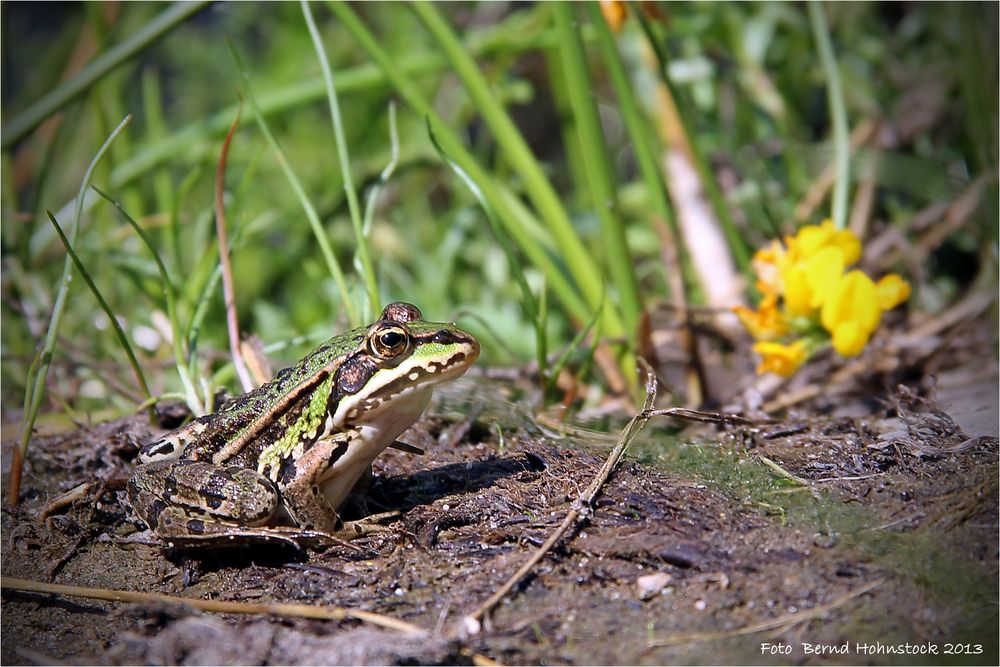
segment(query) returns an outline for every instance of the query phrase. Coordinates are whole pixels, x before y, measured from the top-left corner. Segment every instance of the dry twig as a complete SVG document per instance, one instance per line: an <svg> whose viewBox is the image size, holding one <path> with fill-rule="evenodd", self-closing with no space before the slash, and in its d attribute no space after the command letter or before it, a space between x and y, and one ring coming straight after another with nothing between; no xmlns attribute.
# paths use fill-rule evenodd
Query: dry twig
<svg viewBox="0 0 1000 667"><path fill-rule="evenodd" d="M222 274L225 307L232 359L236 372L244 391L250 391L255 387L248 371L241 352L238 320L235 301L235 290L230 260L226 229L224 203L223 199L226 164L231 141L240 120L240 110L230 127L223 145L217 167L215 185L215 208L216 230Z"/></svg>
<svg viewBox="0 0 1000 667"><path fill-rule="evenodd" d="M427 634L422 628L404 621L372 612L341 607L321 606L288 603L254 604L232 601L195 599L163 594L55 584L4 576L0 581L0 588L21 591L122 602L182 604L202 611L222 613L270 615L288 618L304 618L320 620L357 620L381 627L411 634Z"/></svg>
<svg viewBox="0 0 1000 667"><path fill-rule="evenodd" d="M43 520L71 505L77 501L84 498L98 482L87 482L79 485L68 491L61 494L48 502L41 510L38 515L38 520Z"/></svg>

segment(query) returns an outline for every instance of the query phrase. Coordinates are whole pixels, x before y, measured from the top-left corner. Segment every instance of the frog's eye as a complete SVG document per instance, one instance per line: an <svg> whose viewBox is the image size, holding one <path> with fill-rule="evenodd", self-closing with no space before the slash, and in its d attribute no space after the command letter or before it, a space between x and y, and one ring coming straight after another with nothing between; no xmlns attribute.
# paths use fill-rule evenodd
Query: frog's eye
<svg viewBox="0 0 1000 667"><path fill-rule="evenodd" d="M389 325L381 328L375 331L370 338L370 346L373 353L381 357L386 358L396 357L405 352L409 344L409 336L405 329L397 326Z"/></svg>

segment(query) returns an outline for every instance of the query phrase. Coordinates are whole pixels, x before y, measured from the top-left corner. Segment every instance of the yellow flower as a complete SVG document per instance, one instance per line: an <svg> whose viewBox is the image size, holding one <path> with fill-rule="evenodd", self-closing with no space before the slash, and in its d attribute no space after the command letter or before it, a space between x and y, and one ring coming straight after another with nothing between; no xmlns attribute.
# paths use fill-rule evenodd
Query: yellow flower
<svg viewBox="0 0 1000 667"><path fill-rule="evenodd" d="M821 307L837 284L843 272L845 264L842 251L835 247L824 247L816 252L804 262L783 267L782 276L786 309L793 315L808 316Z"/></svg>
<svg viewBox="0 0 1000 667"><path fill-rule="evenodd" d="M887 275L876 284L860 270L844 271L860 259L862 251L860 240L850 230L838 230L828 218L818 225L802 226L795 235L785 237L783 242L773 241L755 253L752 264L757 276L756 284L764 296L756 311L739 305L733 309L743 325L757 341L753 348L761 357L757 373L772 372L787 376L792 374L808 359L807 342L812 350L824 337L816 335L816 326L821 325L828 332L832 346L844 357L859 355L878 326L882 313L904 302L910 294L910 285L897 274ZM789 332L804 332L809 337L786 343Z"/></svg>
<svg viewBox="0 0 1000 667"><path fill-rule="evenodd" d="M823 304L820 316L821 325L832 335L833 348L842 356L855 356L861 351L878 324L881 316L877 289L873 281L860 270L851 270L841 279Z"/></svg>
<svg viewBox="0 0 1000 667"><path fill-rule="evenodd" d="M753 256L752 265L757 276L756 286L764 295L780 295L782 291L782 281L780 271L780 267L785 255L785 250L779 241L772 241L769 245L758 250Z"/></svg>
<svg viewBox="0 0 1000 667"><path fill-rule="evenodd" d="M757 342L752 349L763 358L755 371L759 374L771 372L787 377L795 373L806 360L807 354L804 341L800 339L788 345L772 342Z"/></svg>
<svg viewBox="0 0 1000 667"><path fill-rule="evenodd" d="M795 237L786 237L786 244L788 248L791 261L796 262L805 261L825 248L836 248L841 251L845 266L849 266L854 263L860 258L861 250L861 242L854 233L848 230L836 230L831 219L826 219L819 225L808 225L801 227Z"/></svg>
<svg viewBox="0 0 1000 667"><path fill-rule="evenodd" d="M892 309L906 301L910 294L911 290L909 283L897 274L888 274L878 281L876 285L879 305L884 312Z"/></svg>
<svg viewBox="0 0 1000 667"><path fill-rule="evenodd" d="M785 334L788 329L787 323L777 306L777 294L765 294L756 311L744 306L735 306L732 310L738 317L743 325L756 340L774 340Z"/></svg>

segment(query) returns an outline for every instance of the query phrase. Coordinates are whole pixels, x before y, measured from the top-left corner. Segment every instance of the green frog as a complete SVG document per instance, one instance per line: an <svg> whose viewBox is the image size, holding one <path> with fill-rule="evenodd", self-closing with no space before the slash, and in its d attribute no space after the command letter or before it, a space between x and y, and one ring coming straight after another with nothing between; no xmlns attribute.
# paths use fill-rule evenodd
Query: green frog
<svg viewBox="0 0 1000 667"><path fill-rule="evenodd" d="M430 400L434 386L462 375L477 359L480 349L476 338L452 324L425 321L420 311L409 303L397 302L386 305L377 323L332 337L294 366L281 370L273 381L225 403L218 412L197 419L144 446L126 489L133 508L155 533L170 544L193 545L277 540L298 547L301 542L345 534L345 528L336 511L361 478L370 474L372 461L386 448L416 449L395 440L420 417Z"/></svg>

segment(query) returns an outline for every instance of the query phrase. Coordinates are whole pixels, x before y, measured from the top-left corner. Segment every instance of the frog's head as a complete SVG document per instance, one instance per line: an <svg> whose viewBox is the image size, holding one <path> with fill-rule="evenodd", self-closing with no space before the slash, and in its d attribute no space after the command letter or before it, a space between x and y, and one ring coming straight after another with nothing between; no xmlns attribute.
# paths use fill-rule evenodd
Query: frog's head
<svg viewBox="0 0 1000 667"><path fill-rule="evenodd" d="M337 372L335 393L338 400L333 422L339 427L389 421L409 424L417 419L429 400L434 385L459 377L476 361L481 348L475 337L452 324L425 321L419 310L409 303L396 302L386 306L379 320L367 328L357 350L346 359Z"/></svg>

